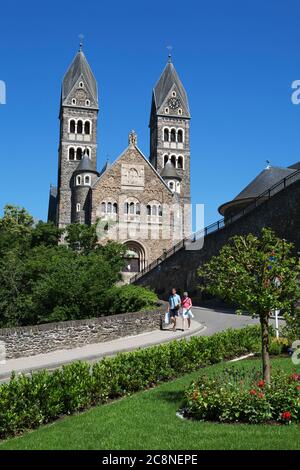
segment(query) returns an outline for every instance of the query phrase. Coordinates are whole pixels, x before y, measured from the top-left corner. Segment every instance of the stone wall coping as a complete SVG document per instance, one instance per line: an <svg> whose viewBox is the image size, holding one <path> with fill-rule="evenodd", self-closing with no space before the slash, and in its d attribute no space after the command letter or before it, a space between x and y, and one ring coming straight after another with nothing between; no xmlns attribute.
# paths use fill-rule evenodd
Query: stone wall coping
<svg viewBox="0 0 300 470"><path fill-rule="evenodd" d="M166 308L166 302L162 301L157 301L157 308L151 309L147 309L135 312L127 312L118 314L110 315L103 315L98 317L94 317L82 319L48 323L46 323L35 325L21 326L0 328L0 337L10 336L10 335L22 333L37 333L42 331L46 331L64 329L83 326L91 324L100 324L106 320L116 319L117 320L126 320L130 314L130 316L137 316L145 315L156 312L159 313L164 313Z"/></svg>

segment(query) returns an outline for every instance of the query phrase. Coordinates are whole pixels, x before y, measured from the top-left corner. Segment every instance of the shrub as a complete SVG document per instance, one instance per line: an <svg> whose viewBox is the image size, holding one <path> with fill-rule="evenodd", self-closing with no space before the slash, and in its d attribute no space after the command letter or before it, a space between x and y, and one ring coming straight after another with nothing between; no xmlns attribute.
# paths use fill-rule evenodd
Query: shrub
<svg viewBox="0 0 300 470"><path fill-rule="evenodd" d="M252 326L237 330L230 330L207 337L192 337L189 341L183 340L177 341L127 353L122 353L112 358L105 358L92 366L83 362L73 363L51 373L47 371L36 372L29 376L12 376L11 381L0 386L0 437L4 438L53 420L63 414L69 414L106 401L142 390L207 365L222 361L259 348L260 338L260 328Z"/></svg>
<svg viewBox="0 0 300 470"><path fill-rule="evenodd" d="M196 381L192 383L186 392L184 415L198 420L228 422L240 422L256 424L260 423L275 422L287 424L291 422L300 422L300 375L296 374L291 375L284 372L278 371L272 375L272 381L270 385L266 384L263 380L259 380L260 374L257 369L250 371L246 369L229 368L220 376L211 376L203 375Z"/></svg>
<svg viewBox="0 0 300 470"><path fill-rule="evenodd" d="M108 312L113 314L117 313L134 312L139 311L143 309L150 308L157 306L158 300L157 295L153 292L143 287L132 285L125 285L121 287L115 286L107 291L106 296L106 301L104 305L104 309Z"/></svg>

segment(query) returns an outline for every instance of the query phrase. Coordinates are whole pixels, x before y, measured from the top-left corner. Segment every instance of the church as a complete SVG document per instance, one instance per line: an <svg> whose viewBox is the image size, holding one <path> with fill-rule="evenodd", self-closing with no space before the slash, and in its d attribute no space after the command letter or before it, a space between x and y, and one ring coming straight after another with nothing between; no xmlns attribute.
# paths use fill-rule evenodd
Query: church
<svg viewBox="0 0 300 470"><path fill-rule="evenodd" d="M99 106L98 85L81 46L62 81L60 112L60 136L58 158L58 181L56 187L51 186L50 191L48 218L62 228L72 223L97 224L97 232L99 243L105 243L109 240L115 240L128 246L126 268L129 274L141 271L155 260L161 257L179 241L191 234L190 165L190 113L187 94L170 57L152 92L152 98L149 127L150 131L150 154L148 159L139 148L136 132L130 131L128 138L128 147L111 163L105 162L99 170L97 162L97 129Z"/></svg>

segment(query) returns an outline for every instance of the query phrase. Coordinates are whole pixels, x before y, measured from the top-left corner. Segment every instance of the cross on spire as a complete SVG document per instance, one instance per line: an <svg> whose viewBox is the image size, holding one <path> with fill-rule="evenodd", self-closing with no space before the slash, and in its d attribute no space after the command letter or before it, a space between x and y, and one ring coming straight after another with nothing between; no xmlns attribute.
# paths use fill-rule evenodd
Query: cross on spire
<svg viewBox="0 0 300 470"><path fill-rule="evenodd" d="M79 46L79 51L82 51L83 45L84 36L81 32L78 36L80 41Z"/></svg>
<svg viewBox="0 0 300 470"><path fill-rule="evenodd" d="M173 48L173 46L169 45L167 47L166 45L166 49L170 52L168 52L168 62L172 62L172 57L171 52Z"/></svg>

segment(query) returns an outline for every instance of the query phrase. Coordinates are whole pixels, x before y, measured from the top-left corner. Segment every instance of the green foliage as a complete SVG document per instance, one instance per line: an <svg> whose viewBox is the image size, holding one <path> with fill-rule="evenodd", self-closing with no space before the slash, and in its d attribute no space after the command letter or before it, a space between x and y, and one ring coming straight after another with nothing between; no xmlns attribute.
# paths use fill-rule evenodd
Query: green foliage
<svg viewBox="0 0 300 470"><path fill-rule="evenodd" d="M106 295L107 300L105 305L108 312L115 313L135 312L143 309L150 308L148 309L154 308L157 304L158 299L155 293L149 290L139 286L131 285L125 285L121 287L115 286L109 290Z"/></svg>
<svg viewBox="0 0 300 470"><path fill-rule="evenodd" d="M290 343L290 344L294 341L299 339L300 337L300 308L298 307L297 307L294 312L285 314L286 325L283 329L283 333L285 337L287 337Z"/></svg>
<svg viewBox="0 0 300 470"><path fill-rule="evenodd" d="M252 351L257 349L259 342L259 328L252 326L237 330L230 330L207 337L192 337L189 341L183 340L126 353L122 353L112 358L105 358L101 361L91 366L83 362L73 363L51 373L46 371L37 372L29 376L13 376L10 382L2 385L0 389L0 437L4 438L53 420L63 414L68 414L108 400L134 393L181 375L186 372L194 371L202 367Z"/></svg>
<svg viewBox="0 0 300 470"><path fill-rule="evenodd" d="M260 375L256 367L251 370L245 369L227 368L223 373L216 376L203 375L187 389L185 399L185 416L200 420L227 422L241 422L255 424L270 422L277 422L285 424L292 422L300 422L300 375L295 373L291 375L281 371L277 371L272 374L272 381L270 385L259 379Z"/></svg>
<svg viewBox="0 0 300 470"><path fill-rule="evenodd" d="M236 236L231 239L228 244L223 246L218 256L212 258L206 265L199 269L199 275L204 281L203 289L218 297L236 304L241 309L253 315L269 315L273 309L280 309L290 313L299 295L299 285L298 280L300 268L298 257L292 256L292 244L280 239L269 229L263 229L259 238L251 234L245 236Z"/></svg>
<svg viewBox="0 0 300 470"><path fill-rule="evenodd" d="M119 288L114 286L121 278L120 272L124 263L125 246L115 242L109 242L104 246L97 244L96 227L77 224L68 225L66 239L70 244L58 244L63 232L52 223L38 222L35 226L32 218L25 210L12 206L7 206L4 211L4 216L0 221L0 326L15 326L92 317L112 313L125 312L153 306L157 299L155 295L141 288Z"/></svg>
<svg viewBox="0 0 300 470"><path fill-rule="evenodd" d="M287 315L293 312L295 302L299 297L299 273L300 269L299 258L292 255L293 245L284 240L279 239L270 229L263 229L259 238L251 234L245 236L236 236L231 239L228 244L222 247L218 256L213 257L206 265L199 269L199 275L203 281L202 289L207 291L215 296L230 302L253 315L259 315L262 332L262 349L263 373L266 381L270 382L270 372L268 327L271 311L275 309L283 310Z"/></svg>

